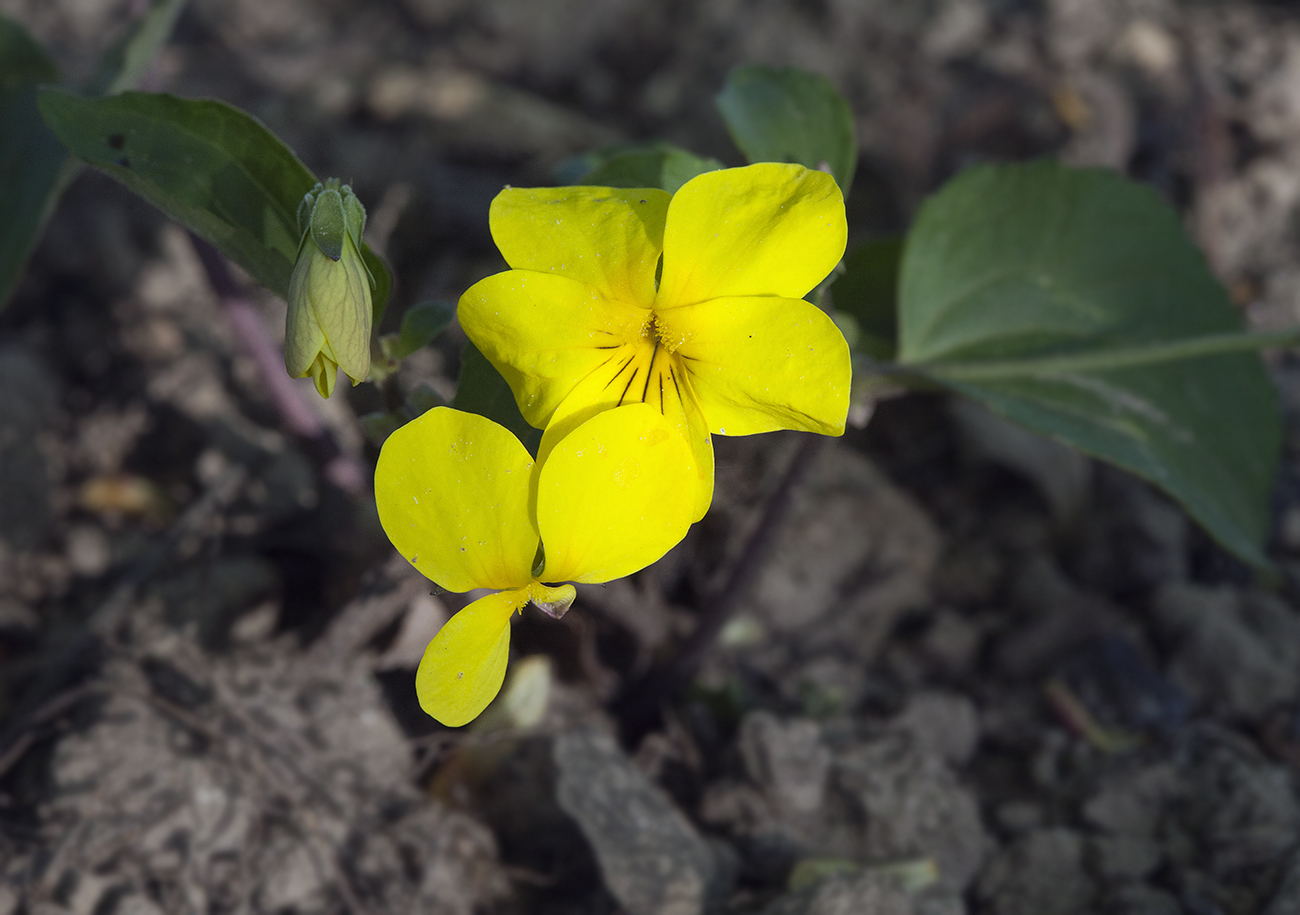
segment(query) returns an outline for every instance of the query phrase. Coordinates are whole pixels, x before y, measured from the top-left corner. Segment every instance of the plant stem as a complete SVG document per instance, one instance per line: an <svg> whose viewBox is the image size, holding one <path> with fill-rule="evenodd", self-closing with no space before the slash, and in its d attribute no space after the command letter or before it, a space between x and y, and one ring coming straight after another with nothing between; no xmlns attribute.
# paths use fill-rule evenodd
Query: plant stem
<svg viewBox="0 0 1300 915"><path fill-rule="evenodd" d="M326 478L345 492L356 494L365 488L368 476L359 463L343 453L333 436L284 370L282 355L272 341L261 315L244 294L223 255L208 242L190 232L191 241L232 327L257 366L266 394L276 409L284 426L300 439L308 455L315 460Z"/></svg>
<svg viewBox="0 0 1300 915"><path fill-rule="evenodd" d="M824 446L826 436L805 433L777 488L768 500L761 516L730 573L716 593L702 601L703 610L698 626L672 659L650 671L626 690L615 704L615 711L622 723L624 740L633 744L658 723L665 703L683 691L692 680L726 624L736 612L769 555L777 534L791 507L795 490Z"/></svg>
<svg viewBox="0 0 1300 915"><path fill-rule="evenodd" d="M1300 326L1275 331L1241 332L1207 335L1185 339L1059 355L985 362L919 363L903 364L900 368L918 371L942 381L984 381L1085 372L1107 371L1258 349L1271 346L1300 345Z"/></svg>

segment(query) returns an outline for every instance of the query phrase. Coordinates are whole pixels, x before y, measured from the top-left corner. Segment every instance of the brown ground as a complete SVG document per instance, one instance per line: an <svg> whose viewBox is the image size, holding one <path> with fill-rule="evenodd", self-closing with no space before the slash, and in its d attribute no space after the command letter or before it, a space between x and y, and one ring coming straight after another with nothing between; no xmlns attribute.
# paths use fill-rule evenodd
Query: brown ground
<svg viewBox="0 0 1300 915"><path fill-rule="evenodd" d="M183 233L105 178L87 174L64 199L0 330L0 915L227 912L878 913L885 915L1291 915L1300 911L1300 498L1296 460L1300 375L1287 359L1273 360L1292 442L1276 491L1272 553L1285 573L1281 588L1266 591L1147 485L1012 431L978 410L933 396L886 402L868 426L823 450L797 491L773 552L690 692L635 738L613 710L623 688L682 642L729 569L796 448L794 436L720 441L717 507L678 550L640 577L584 592L562 623L528 615L516 628L513 705L475 728L448 733L414 707L411 673L420 648L460 598L434 595L387 547L365 495L339 488L338 458L284 430ZM863 151L849 215L857 235L900 230L921 198L966 163L1046 154L1122 169L1167 194L1254 325L1300 321L1300 15L1282 4L1140 0L719 0L706 4L628 0L193 0L147 87L222 98L256 113L318 173L350 179L370 208L372 242L387 251L400 281L390 320L414 301L457 294L499 265L487 233L487 204L501 185L545 183L564 156L606 143L661 137L737 164L710 100L735 63L796 64L828 75L854 104ZM123 26L130 0L0 0L78 73ZM318 407L344 462L373 462L356 417L381 405L365 387ZM450 394L458 341L449 339L409 361L400 381ZM283 322L282 303L256 298L270 328Z"/></svg>

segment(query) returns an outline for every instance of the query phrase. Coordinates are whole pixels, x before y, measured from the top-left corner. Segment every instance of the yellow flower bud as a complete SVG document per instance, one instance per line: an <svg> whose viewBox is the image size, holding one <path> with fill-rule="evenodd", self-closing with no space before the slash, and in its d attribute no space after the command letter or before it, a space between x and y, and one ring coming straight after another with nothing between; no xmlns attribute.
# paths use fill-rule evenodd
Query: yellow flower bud
<svg viewBox="0 0 1300 915"><path fill-rule="evenodd" d="M372 296L370 275L358 249L365 213L349 188L333 179L306 196L300 212L304 233L297 262L290 281L285 343L285 366L291 377L311 376L321 397L330 397L340 367L355 386L367 377L370 366L370 341L372 326Z"/></svg>

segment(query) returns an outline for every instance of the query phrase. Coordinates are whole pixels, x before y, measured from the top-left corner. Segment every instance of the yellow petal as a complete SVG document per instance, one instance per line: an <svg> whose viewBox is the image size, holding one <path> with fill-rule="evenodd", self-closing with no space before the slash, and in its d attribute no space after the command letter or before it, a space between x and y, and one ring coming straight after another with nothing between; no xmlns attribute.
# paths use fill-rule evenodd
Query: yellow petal
<svg viewBox="0 0 1300 915"><path fill-rule="evenodd" d="M677 349L710 428L716 434L745 435L785 428L835 435L843 434L848 405L851 376L850 352L842 333L824 312L802 299L758 297L717 299L668 312L660 319L667 332L683 340Z"/></svg>
<svg viewBox="0 0 1300 915"><path fill-rule="evenodd" d="M329 399L335 386L338 370L338 365L323 352L318 353L307 372L311 377L320 396L325 399Z"/></svg>
<svg viewBox="0 0 1300 915"><path fill-rule="evenodd" d="M554 411L578 382L609 358L612 349L641 337L649 315L645 309L605 297L595 287L556 275L514 269L484 279L467 290L459 302L458 315L466 334L509 383L526 421L543 429Z"/></svg>
<svg viewBox="0 0 1300 915"><path fill-rule="evenodd" d="M527 589L500 592L483 597L456 613L438 632L426 649L416 675L416 690L421 707L431 716L447 726L461 726L476 718L498 693L504 678L509 652L511 614L529 601Z"/></svg>
<svg viewBox="0 0 1300 915"><path fill-rule="evenodd" d="M693 455L696 489L691 517L692 523L702 518L711 504L714 476L714 460L708 424L680 362L662 347L655 348L648 339L610 351L606 360L575 386L553 414L540 443L538 466L544 465L554 446L580 425L599 413L627 403L644 402L656 408L688 443Z"/></svg>
<svg viewBox="0 0 1300 915"><path fill-rule="evenodd" d="M655 278L670 195L659 189L622 189L587 187L524 189L507 188L494 199L490 212L490 230L505 260L514 269L554 273L591 286L610 298L648 307L653 299Z"/></svg>
<svg viewBox="0 0 1300 915"><path fill-rule="evenodd" d="M537 521L546 554L542 581L602 582L628 575L654 562L681 540L689 527L694 506L696 471L689 445L653 405L636 403L598 413L555 445L537 476Z"/></svg>
<svg viewBox="0 0 1300 915"><path fill-rule="evenodd" d="M848 235L842 194L831 176L796 165L760 163L748 167L707 172L686 183L671 199L664 238L663 268L656 309L665 309L725 296L773 295L799 299L829 275L843 254Z"/></svg>
<svg viewBox="0 0 1300 915"><path fill-rule="evenodd" d="M397 550L421 572L447 590L462 592L478 587L500 589L525 587L532 579L531 568L539 540L528 514L531 457L512 433L486 418L440 406L396 430L385 442L376 467L375 494L381 524Z"/></svg>

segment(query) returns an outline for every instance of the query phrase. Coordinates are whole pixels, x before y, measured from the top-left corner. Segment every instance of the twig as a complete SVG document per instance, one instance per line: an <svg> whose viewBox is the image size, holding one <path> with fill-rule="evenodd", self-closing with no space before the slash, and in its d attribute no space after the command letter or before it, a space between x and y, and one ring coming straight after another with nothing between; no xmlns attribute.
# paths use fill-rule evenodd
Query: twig
<svg viewBox="0 0 1300 915"><path fill-rule="evenodd" d="M264 391L276 409L285 428L300 439L305 452L318 463L324 476L341 489L352 494L364 491L367 475L360 463L343 453L337 442L285 371L282 354L272 341L262 316L245 295L223 255L208 242L190 232L190 239L233 330L258 368Z"/></svg>
<svg viewBox="0 0 1300 915"><path fill-rule="evenodd" d="M683 691L697 672L703 660L751 587L768 555L792 504L793 493L824 446L825 436L806 433L777 488L767 502L762 515L731 572L716 594L702 602L704 609L699 625L675 656L667 663L651 670L628 689L615 705L615 711L622 724L624 739L633 743L655 726L662 716L662 708L669 699Z"/></svg>

